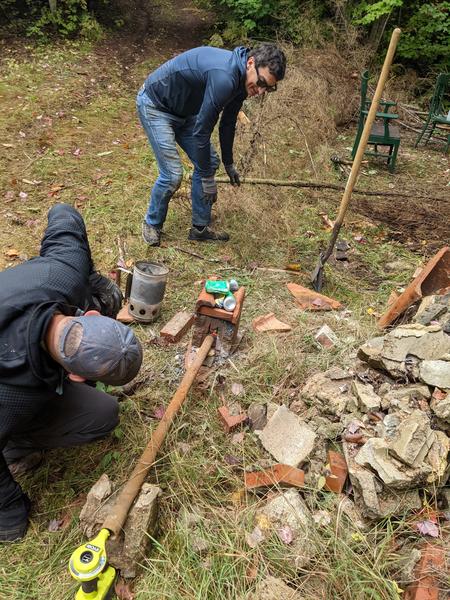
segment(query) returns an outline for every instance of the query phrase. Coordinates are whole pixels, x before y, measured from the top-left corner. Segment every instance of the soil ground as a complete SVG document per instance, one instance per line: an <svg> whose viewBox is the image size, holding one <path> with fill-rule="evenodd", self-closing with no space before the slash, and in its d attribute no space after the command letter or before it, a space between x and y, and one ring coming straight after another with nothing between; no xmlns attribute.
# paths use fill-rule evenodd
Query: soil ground
<svg viewBox="0 0 450 600"><path fill-rule="evenodd" d="M234 444L222 431L215 414L224 394L229 399L232 382L243 384L244 394L238 399L245 407L254 401L290 402L310 374L330 366L351 364L356 347L376 331L376 318L384 309L391 290L406 286L417 266L448 241L450 164L438 143L414 149L415 134L403 128L396 173L390 174L384 164L372 160L364 165L356 187L361 190L407 193L400 198L354 194L341 236L350 243L349 262L328 261L325 293L344 302L348 316L307 314L297 310L284 285L290 280L309 286L309 275L330 235L319 213L335 218L342 192L324 189L221 185L214 223L232 233L229 245L199 247L186 239L190 223L189 184L185 182L172 201L161 249L146 248L139 233L156 167L135 112L134 97L148 72L175 53L199 44L211 34L211 16L185 2L161 3L145 36L109 36L99 44L69 43L38 46L23 40L2 40L0 56L2 119L0 126L0 211L3 226L0 235L0 268L8 268L37 254L48 208L56 202L72 202L85 217L96 266L107 273L122 256L128 265L143 258L164 262L171 271L161 319L148 327L135 326L145 348L144 372L148 380L138 393L121 401L121 424L112 437L87 448L49 452L42 467L19 481L33 499L32 525L24 542L0 550L0 596L12 600L71 599L75 589L66 571L69 555L83 538L76 522L85 493L105 470L114 479L123 482L157 422L158 408L167 404L181 378L186 342L167 348L154 343L160 329L176 311L193 309L202 278L212 274L236 277L248 290L241 327L246 333L240 350L230 361L214 370L206 384L194 388L150 477L163 488L160 533L135 585L136 599L232 599L248 597L258 579L268 572L289 579L307 599L398 599L396 536L414 536L404 518L381 523L359 538L336 510L336 500L318 490L308 490L311 504L336 516L318 539L319 555L310 569L294 575L283 560L287 547L249 548L244 539L258 498L237 495L242 486L242 469L261 455L257 439L250 433ZM316 50L288 50L290 73L278 92L263 100L244 104L251 124L237 128L235 159L245 176L300 180L344 185L347 174L336 169L330 159L333 154L348 159L354 136L359 94L358 72L365 66L361 58L346 59L334 46ZM202 532L210 547L206 555L197 554L179 519L180 509L196 505L207 517ZM294 327L290 334L259 336L250 330L253 317L271 311ZM318 350L312 337L323 322L331 326L342 342L332 351ZM387 93L404 102L409 97L400 80L392 76ZM282 269L288 262L300 262L301 273L294 275L260 268ZM236 469L225 457L238 455L241 466ZM49 530L50 522L61 521L58 531Z"/></svg>

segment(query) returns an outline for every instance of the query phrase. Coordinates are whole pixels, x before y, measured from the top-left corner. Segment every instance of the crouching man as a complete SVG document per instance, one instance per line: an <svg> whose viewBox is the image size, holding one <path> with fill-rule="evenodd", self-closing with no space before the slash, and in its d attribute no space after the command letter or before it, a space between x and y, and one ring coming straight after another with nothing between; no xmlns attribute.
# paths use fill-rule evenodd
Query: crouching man
<svg viewBox="0 0 450 600"><path fill-rule="evenodd" d="M30 501L12 476L45 449L81 445L106 436L118 424L118 404L115 398L85 383L98 381L113 385L124 385L138 373L142 360L142 347L131 329L114 320L123 300L120 291L114 283L94 271L84 222L80 214L70 206L59 203L48 212L48 224L42 242L39 256L0 273L0 541L14 541L23 537L27 529Z"/></svg>

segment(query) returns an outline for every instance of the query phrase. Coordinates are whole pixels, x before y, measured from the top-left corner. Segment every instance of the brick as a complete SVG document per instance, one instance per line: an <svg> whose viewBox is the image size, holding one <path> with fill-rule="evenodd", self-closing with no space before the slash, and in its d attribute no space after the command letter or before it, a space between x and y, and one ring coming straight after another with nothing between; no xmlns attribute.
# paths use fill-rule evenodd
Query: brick
<svg viewBox="0 0 450 600"><path fill-rule="evenodd" d="M439 583L439 578L445 575L445 551L443 547L431 544L427 544L423 550L421 559L415 573L416 581L406 589L405 600L439 600L440 596Z"/></svg>
<svg viewBox="0 0 450 600"><path fill-rule="evenodd" d="M240 425L245 423L247 420L247 416L244 412L238 415L230 415L228 408L225 406L223 406L218 409L219 416L222 422L226 433L230 433L234 429Z"/></svg>
<svg viewBox="0 0 450 600"><path fill-rule="evenodd" d="M242 285L234 294L236 301L236 306L233 312L229 312L223 309L218 308L211 304L208 298L204 299L206 297L214 298L211 294L207 294L203 289L197 301L196 310L198 314L232 322L234 324L238 324L241 315L242 307L245 296L245 289Z"/></svg>
<svg viewBox="0 0 450 600"><path fill-rule="evenodd" d="M255 331L262 332L270 331L277 332L285 332L293 330L291 326L281 321L276 318L273 312L263 315L262 315L254 319L252 323L252 326Z"/></svg>
<svg viewBox="0 0 450 600"><path fill-rule="evenodd" d="M332 310L339 309L342 307L341 303L336 300L294 283L288 283L287 287L290 293L294 296L295 300L300 307L305 310Z"/></svg>
<svg viewBox="0 0 450 600"><path fill-rule="evenodd" d="M304 483L304 471L288 465L282 464L278 464L263 471L246 472L244 475L244 481L246 489L252 489L260 487L268 487L273 485L277 485L281 483L297 487L303 487Z"/></svg>
<svg viewBox="0 0 450 600"><path fill-rule="evenodd" d="M116 320L125 324L127 324L131 323L135 321L134 317L129 313L129 304L127 301L125 304L118 313L116 317Z"/></svg>
<svg viewBox="0 0 450 600"><path fill-rule="evenodd" d="M330 468L331 474L326 477L325 489L337 493L342 493L348 473L348 469L346 461L343 455L333 451L328 451L328 461Z"/></svg>
<svg viewBox="0 0 450 600"><path fill-rule="evenodd" d="M160 336L165 338L172 343L178 342L183 336L186 332L191 326L194 320L194 314L184 311L180 311L170 319L170 321L164 326L160 332Z"/></svg>

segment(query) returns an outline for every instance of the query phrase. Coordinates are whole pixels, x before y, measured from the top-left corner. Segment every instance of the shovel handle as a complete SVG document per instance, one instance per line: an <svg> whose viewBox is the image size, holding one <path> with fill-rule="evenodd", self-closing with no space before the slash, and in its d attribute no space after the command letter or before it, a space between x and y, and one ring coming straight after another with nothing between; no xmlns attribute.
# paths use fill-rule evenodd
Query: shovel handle
<svg viewBox="0 0 450 600"><path fill-rule="evenodd" d="M401 32L400 28L395 28L392 34L390 42L377 85L358 146L357 150L346 185L343 195L338 215L335 223L339 228L342 224L359 172L361 164L373 123L375 119L378 108L396 49Z"/></svg>

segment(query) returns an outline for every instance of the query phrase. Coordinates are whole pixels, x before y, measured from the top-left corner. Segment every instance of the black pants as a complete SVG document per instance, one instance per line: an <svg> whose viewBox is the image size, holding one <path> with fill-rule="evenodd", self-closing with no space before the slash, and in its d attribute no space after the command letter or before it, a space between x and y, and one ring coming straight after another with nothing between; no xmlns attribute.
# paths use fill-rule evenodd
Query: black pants
<svg viewBox="0 0 450 600"><path fill-rule="evenodd" d="M32 452L54 448L64 448L83 445L106 436L117 426L119 407L116 398L83 383L66 382L62 396L50 393L44 397L30 394L27 398L17 387L17 392L10 402L0 400L0 448L4 454L0 454L0 509L15 501L21 494L20 488L11 476L6 464L14 462Z"/></svg>
<svg viewBox="0 0 450 600"><path fill-rule="evenodd" d="M3 449L3 455L8 465L33 451L82 445L103 437L112 431L118 424L118 403L116 398L85 384L71 382L67 382L64 387L63 395L50 398L39 413L32 421L28 421L20 430L9 435L7 444Z"/></svg>

